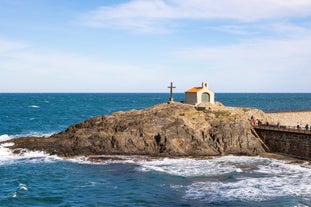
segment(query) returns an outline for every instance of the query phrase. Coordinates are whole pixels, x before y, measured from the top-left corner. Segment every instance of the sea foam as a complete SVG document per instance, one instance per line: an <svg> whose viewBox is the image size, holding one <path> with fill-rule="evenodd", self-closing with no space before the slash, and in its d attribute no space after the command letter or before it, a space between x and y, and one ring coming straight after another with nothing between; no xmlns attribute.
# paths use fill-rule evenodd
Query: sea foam
<svg viewBox="0 0 311 207"><path fill-rule="evenodd" d="M6 134L2 135L0 135L0 142L8 141L9 140L13 138Z"/></svg>
<svg viewBox="0 0 311 207"><path fill-rule="evenodd" d="M10 142L8 142L0 145L0 165L4 165L9 164L20 162L50 162L59 160L63 160L59 157L54 155L50 155L42 151L30 151L26 149L20 149L19 148L18 153L14 153L9 147L14 146L14 143Z"/></svg>
<svg viewBox="0 0 311 207"><path fill-rule="evenodd" d="M201 200L208 203L223 201L264 201L286 196L311 199L311 170L309 165L299 164L292 164L287 161L282 161L268 158L256 157L234 156L226 156L224 157L206 160L186 159L166 159L151 161L145 161L141 163L139 170L146 171L155 171L185 177L192 181L190 185L186 186L184 198L189 199ZM172 186L175 190L179 186Z"/></svg>
<svg viewBox="0 0 311 207"><path fill-rule="evenodd" d="M43 132L30 132L28 133L24 133L20 134L10 135L6 134L0 135L0 142L2 142L10 140L15 138L24 137L48 137L56 133L57 132L51 132L47 133Z"/></svg>
<svg viewBox="0 0 311 207"><path fill-rule="evenodd" d="M179 176L191 177L200 176L213 176L217 175L230 173L235 172L241 172L256 168L258 160L262 162L268 161L268 159L259 157L252 157L227 156L226 156L212 159L195 159L183 158L177 159L165 158L161 160L146 161L141 163L140 170L144 171L148 171L152 170L166 173Z"/></svg>
<svg viewBox="0 0 311 207"><path fill-rule="evenodd" d="M101 155L97 156L82 156L66 159L68 161L81 164L101 165L106 165L116 163L133 164L137 164L137 165L141 162L143 162L149 159L151 159L150 158L146 156L133 155L127 156L129 155Z"/></svg>

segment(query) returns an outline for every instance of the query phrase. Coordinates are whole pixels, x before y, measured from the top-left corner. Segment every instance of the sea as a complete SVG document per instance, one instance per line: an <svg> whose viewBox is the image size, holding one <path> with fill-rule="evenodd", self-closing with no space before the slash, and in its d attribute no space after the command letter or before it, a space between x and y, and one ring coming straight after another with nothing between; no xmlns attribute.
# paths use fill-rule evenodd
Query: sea
<svg viewBox="0 0 311 207"><path fill-rule="evenodd" d="M290 161L259 157L237 156L229 156L209 158L154 158L143 156L110 156L105 161L97 162L91 162L85 157L66 159L38 151L24 151L20 154L13 154L8 147L12 143L0 144L0 206L7 207L81 207L122 206L181 206L185 207L196 206L201 207L205 206L252 207L264 206L269 207L302 207L311 206L311 165L305 161L297 163ZM66 129L68 126L98 115L106 115L113 112L147 108L160 103L167 102L169 94L163 93L25 93L0 93L0 142L23 136L48 136ZM295 111L311 111L311 93L215 93L216 100L228 106L259 108L266 112ZM174 101L183 101L185 95L181 93L174 93Z"/></svg>

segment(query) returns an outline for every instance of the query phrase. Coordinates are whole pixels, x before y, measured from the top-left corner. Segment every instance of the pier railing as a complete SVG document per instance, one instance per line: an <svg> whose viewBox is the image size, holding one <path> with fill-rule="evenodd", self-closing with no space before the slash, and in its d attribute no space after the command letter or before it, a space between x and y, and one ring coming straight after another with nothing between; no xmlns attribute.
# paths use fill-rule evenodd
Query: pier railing
<svg viewBox="0 0 311 207"><path fill-rule="evenodd" d="M310 129L302 128L297 129L297 127L290 126L286 126L280 125L282 126L274 125L254 125L253 123L253 127L256 129L261 129L277 131L281 131L294 133L307 134L311 134L311 130Z"/></svg>

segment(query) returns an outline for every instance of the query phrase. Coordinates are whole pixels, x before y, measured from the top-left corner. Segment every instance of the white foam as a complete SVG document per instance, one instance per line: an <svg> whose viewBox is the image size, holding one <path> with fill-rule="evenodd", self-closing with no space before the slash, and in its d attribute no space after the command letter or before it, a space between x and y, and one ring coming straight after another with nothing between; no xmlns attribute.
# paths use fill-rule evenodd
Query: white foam
<svg viewBox="0 0 311 207"><path fill-rule="evenodd" d="M13 164L11 163L22 162L50 162L59 160L63 160L59 157L54 155L50 155L44 152L40 151L30 151L26 149L20 149L19 148L18 153L14 153L9 147L14 145L14 143L4 143L0 145L0 165Z"/></svg>
<svg viewBox="0 0 311 207"><path fill-rule="evenodd" d="M20 134L10 135L6 134L0 135L0 142L7 141L15 138L24 137L48 137L58 132L42 133L44 132L30 132L28 133Z"/></svg>
<svg viewBox="0 0 311 207"><path fill-rule="evenodd" d="M170 174L180 176L191 177L195 176L210 175L215 175L224 173L228 172L232 172L236 170L236 168L228 165L224 165L222 166L220 165L216 162L212 160L197 160L184 158L182 159L172 159L166 158L162 160L148 161L142 163L141 170L144 171L151 171L151 170Z"/></svg>
<svg viewBox="0 0 311 207"><path fill-rule="evenodd" d="M15 145L15 143L11 142L8 142L4 143L0 146L5 147L10 147Z"/></svg>
<svg viewBox="0 0 311 207"><path fill-rule="evenodd" d="M18 195L18 194L23 192L24 191L28 191L28 188L26 184L20 183L18 189L12 194L12 198L16 198Z"/></svg>
<svg viewBox="0 0 311 207"><path fill-rule="evenodd" d="M25 184L20 183L19 186L19 190L26 191L28 190L27 185Z"/></svg>
<svg viewBox="0 0 311 207"><path fill-rule="evenodd" d="M67 159L66 160L68 161L77 163L82 164L94 164L103 165L115 163L133 163L138 164L150 158L144 156L140 156L132 155L134 156L120 155L100 155L98 156L90 156L92 157L83 156Z"/></svg>
<svg viewBox="0 0 311 207"><path fill-rule="evenodd" d="M1 162L1 161L5 160L9 160L12 156L12 151L6 147L9 147L15 144L13 143L6 143L1 145L0 146L0 164Z"/></svg>
<svg viewBox="0 0 311 207"><path fill-rule="evenodd" d="M265 161L265 158L255 157L257 158L251 157L225 156L227 157L223 157L212 159L201 160L184 158L180 159L174 159L166 158L162 160L146 161L141 164L140 170L144 171L148 171L152 170L166 173L179 176L191 177L196 176L211 176L230 173L235 172L243 172L243 170L249 170L249 168L255 168L256 164L256 160L260 160Z"/></svg>
<svg viewBox="0 0 311 207"><path fill-rule="evenodd" d="M231 156L207 160L185 159L167 159L148 161L143 161L138 169L142 171L155 171L168 174L186 177L192 181L192 185L179 187L183 190L186 186L185 199L195 199L202 200L209 203L223 201L241 200L248 201L262 201L285 196L301 197L311 199L311 172L310 165L302 164L290 164L289 161L282 161L273 159L257 157ZM180 188L177 186L172 186L172 188Z"/></svg>
<svg viewBox="0 0 311 207"><path fill-rule="evenodd" d="M311 200L311 170L309 165L297 164L290 164L289 162L266 158L256 157L232 156L204 160L183 158L177 159L166 158L162 159L152 159L142 156L94 156L95 160L98 158L98 162L89 161L89 157L79 157L72 159L68 159L68 161L86 164L132 163L137 165L136 170L145 172L154 171L167 174L185 177L192 183L188 185L172 185L171 187L176 190L180 190L184 191L184 199L192 199L201 200L207 203L238 200L247 201L262 201L285 196L300 197ZM51 156L43 152L22 150L18 155L14 154L9 148L13 143L0 144L0 165L12 162L48 162L62 159L55 156ZM27 186L20 187L20 189L26 190Z"/></svg>
<svg viewBox="0 0 311 207"><path fill-rule="evenodd" d="M8 141L8 140L12 139L9 135L5 134L4 135L0 135L0 142Z"/></svg>
<svg viewBox="0 0 311 207"><path fill-rule="evenodd" d="M310 197L311 193L311 175L304 175L302 179L295 179L280 175L271 176L271 177L248 178L244 178L235 182L224 182L216 181L212 182L210 181L193 183L193 184L189 186L186 192L186 198L198 199L205 200L209 202L219 201L238 200L247 200L258 201L269 200L273 198L287 196L293 196Z"/></svg>

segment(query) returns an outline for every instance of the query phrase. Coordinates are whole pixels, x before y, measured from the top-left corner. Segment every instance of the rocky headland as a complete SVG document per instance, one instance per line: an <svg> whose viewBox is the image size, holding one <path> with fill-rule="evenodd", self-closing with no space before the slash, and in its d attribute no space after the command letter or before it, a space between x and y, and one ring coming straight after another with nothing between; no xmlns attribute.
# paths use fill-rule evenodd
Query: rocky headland
<svg viewBox="0 0 311 207"><path fill-rule="evenodd" d="M161 156L216 156L232 154L239 155L257 155L266 151L266 147L251 125L249 120L252 115L265 122L266 118L266 114L260 110L248 108L225 107L218 103L216 106L212 105L197 108L192 105L177 103L163 103L152 107L141 110L122 111L113 113L109 115L93 117L81 123L75 124L66 129L66 130L48 137L25 137L7 141L15 144L11 147L17 154L23 149L44 151L50 154L55 154L64 157L101 155L138 155Z"/></svg>

